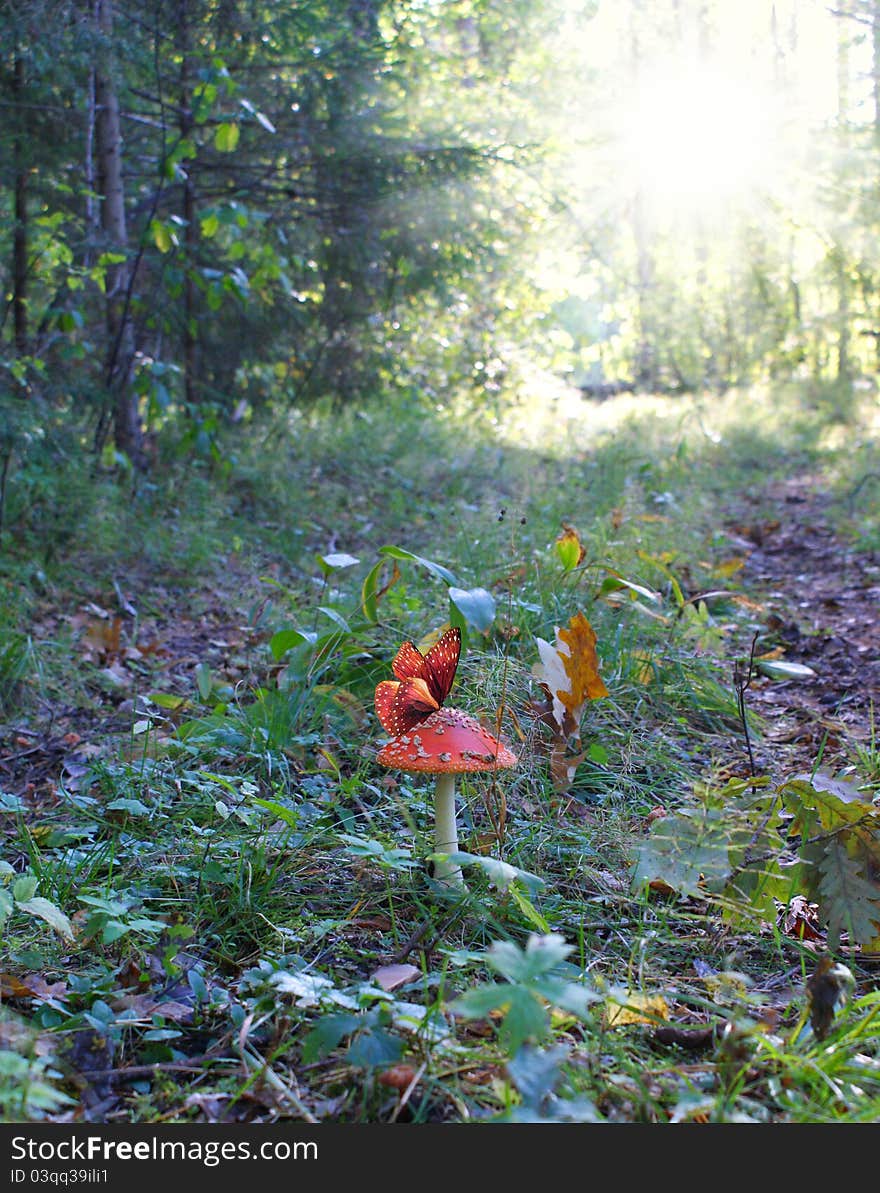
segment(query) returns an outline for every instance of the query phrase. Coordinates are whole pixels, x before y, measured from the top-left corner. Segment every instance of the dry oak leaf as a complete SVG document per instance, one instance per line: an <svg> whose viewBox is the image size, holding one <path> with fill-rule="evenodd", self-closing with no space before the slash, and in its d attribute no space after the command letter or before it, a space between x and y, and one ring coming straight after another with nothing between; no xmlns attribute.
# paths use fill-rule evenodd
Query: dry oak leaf
<svg viewBox="0 0 880 1193"><path fill-rule="evenodd" d="M540 662L533 667L533 673L552 698L553 716L562 735L568 736L576 732L584 703L589 699L597 699L608 695L608 691L601 677L596 649L597 637L586 617L580 611L570 619L567 627L555 629L555 646L537 637Z"/></svg>

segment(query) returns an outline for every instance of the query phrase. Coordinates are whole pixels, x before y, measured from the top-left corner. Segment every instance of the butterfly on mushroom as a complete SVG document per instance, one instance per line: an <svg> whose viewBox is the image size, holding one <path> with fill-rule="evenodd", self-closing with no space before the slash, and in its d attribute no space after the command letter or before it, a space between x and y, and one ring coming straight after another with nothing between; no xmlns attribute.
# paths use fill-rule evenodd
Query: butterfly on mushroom
<svg viewBox="0 0 880 1193"><path fill-rule="evenodd" d="M423 655L413 643L408 641L401 646L391 664L395 680L382 681L377 686L375 694L375 708L384 730L395 737L412 729L442 706L452 687L461 651L461 632L456 626L445 631L434 645Z"/></svg>

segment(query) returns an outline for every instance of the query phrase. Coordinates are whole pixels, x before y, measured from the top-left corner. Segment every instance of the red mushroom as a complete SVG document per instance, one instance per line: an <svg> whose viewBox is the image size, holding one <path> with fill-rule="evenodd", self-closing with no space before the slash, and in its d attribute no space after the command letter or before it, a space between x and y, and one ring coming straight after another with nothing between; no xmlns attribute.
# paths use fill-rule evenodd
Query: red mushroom
<svg viewBox="0 0 880 1193"><path fill-rule="evenodd" d="M458 850L454 795L455 774L474 772L491 772L516 765L517 757L473 718L461 711L450 708L439 708L417 724L394 737L380 752L377 760L382 765L399 769L408 773L428 773L437 775L435 794L435 852L454 855ZM463 884L461 869L454 863L441 858L435 864L435 878L444 883Z"/></svg>

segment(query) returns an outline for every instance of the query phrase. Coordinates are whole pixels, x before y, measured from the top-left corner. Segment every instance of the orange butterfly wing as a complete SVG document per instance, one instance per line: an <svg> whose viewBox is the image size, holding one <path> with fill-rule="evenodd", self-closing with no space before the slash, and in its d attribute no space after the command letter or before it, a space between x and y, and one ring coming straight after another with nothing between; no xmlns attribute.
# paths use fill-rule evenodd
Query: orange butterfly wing
<svg viewBox="0 0 880 1193"><path fill-rule="evenodd" d="M377 686L375 694L375 706L380 722L385 730L393 736L398 736L412 729L440 707L432 696L425 681L419 678L401 681L383 681Z"/></svg>
<svg viewBox="0 0 880 1193"><path fill-rule="evenodd" d="M381 724L388 733L397 736L412 729L443 704L452 686L460 654L461 636L459 628L451 628L445 632L424 657L412 642L405 642L398 651L392 664L392 670L397 679L393 681L382 681L377 686L375 694L375 706Z"/></svg>
<svg viewBox="0 0 880 1193"><path fill-rule="evenodd" d="M424 669L421 673L438 705L442 705L451 690L460 656L461 644L461 632L456 626L446 631L428 652L424 659Z"/></svg>
<svg viewBox="0 0 880 1193"><path fill-rule="evenodd" d="M392 672L398 680L402 680L422 676L422 670L426 659L411 641L406 641L399 649L392 663Z"/></svg>

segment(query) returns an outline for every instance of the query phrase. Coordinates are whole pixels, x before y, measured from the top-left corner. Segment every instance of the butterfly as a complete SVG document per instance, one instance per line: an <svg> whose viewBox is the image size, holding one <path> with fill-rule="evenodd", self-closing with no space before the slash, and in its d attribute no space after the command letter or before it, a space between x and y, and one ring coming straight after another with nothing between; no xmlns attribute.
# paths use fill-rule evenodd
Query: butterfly
<svg viewBox="0 0 880 1193"><path fill-rule="evenodd" d="M461 631L457 628L449 628L424 656L410 640L401 645L392 663L392 670L396 680L379 682L375 694L376 712L383 727L388 733L397 736L413 728L442 706L452 686L461 651Z"/></svg>

